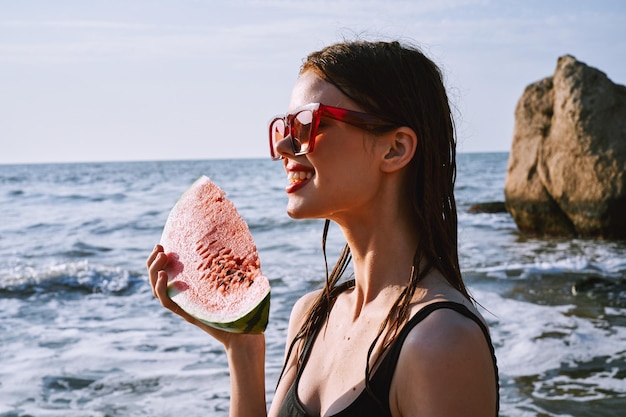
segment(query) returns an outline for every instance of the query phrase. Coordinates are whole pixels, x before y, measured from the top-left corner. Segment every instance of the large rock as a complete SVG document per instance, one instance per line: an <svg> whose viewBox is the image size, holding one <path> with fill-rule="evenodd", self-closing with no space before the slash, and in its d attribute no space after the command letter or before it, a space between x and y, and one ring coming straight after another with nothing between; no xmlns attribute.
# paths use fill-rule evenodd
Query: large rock
<svg viewBox="0 0 626 417"><path fill-rule="evenodd" d="M559 58L554 76L546 78L527 87L517 105L515 112L515 129L505 184L506 206L521 231L535 234L626 239L626 87L615 84L602 72L578 61L571 55Z"/></svg>

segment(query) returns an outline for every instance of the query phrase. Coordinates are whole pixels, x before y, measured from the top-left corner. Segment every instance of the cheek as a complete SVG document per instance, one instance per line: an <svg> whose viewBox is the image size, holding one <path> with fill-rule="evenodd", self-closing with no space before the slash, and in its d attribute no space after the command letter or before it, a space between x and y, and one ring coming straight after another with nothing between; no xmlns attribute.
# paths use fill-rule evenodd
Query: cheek
<svg viewBox="0 0 626 417"><path fill-rule="evenodd" d="M361 135L356 134L353 133L349 135L338 135L332 136L319 135L316 141L316 148L309 158L318 173L324 178L329 176L337 181L344 180L348 180L365 174L366 170L372 170L375 162L371 141Z"/></svg>
<svg viewBox="0 0 626 417"><path fill-rule="evenodd" d="M358 158L354 156L345 155L345 156L334 158L336 163L331 166L328 164L321 166L316 171L316 176L314 182L317 189L330 199L338 201L361 199L371 192L376 186L378 176L372 162L369 158Z"/></svg>

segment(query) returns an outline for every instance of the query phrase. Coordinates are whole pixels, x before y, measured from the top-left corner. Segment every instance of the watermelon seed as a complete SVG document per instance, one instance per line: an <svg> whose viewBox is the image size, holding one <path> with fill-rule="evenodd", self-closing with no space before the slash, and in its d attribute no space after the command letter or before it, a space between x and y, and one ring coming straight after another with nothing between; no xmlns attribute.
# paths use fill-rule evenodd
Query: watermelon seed
<svg viewBox="0 0 626 417"><path fill-rule="evenodd" d="M209 253L209 247L205 246L201 243L196 247L196 251L203 257L208 251Z"/></svg>

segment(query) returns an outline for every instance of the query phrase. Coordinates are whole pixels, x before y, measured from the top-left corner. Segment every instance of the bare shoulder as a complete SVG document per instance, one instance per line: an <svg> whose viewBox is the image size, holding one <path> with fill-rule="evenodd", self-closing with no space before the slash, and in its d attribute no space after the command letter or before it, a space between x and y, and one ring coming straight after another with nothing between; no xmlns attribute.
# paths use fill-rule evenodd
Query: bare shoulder
<svg viewBox="0 0 626 417"><path fill-rule="evenodd" d="M290 322L289 327L295 326L299 329L303 323L309 310L310 309L322 290L317 290L308 293L304 295L296 301L292 309L289 322Z"/></svg>
<svg viewBox="0 0 626 417"><path fill-rule="evenodd" d="M398 415L445 416L495 416L496 386L493 363L489 345L481 329L477 323L451 309L438 309L429 314L425 319L412 329L402 347L391 389L392 397L392 408L396 409Z"/></svg>

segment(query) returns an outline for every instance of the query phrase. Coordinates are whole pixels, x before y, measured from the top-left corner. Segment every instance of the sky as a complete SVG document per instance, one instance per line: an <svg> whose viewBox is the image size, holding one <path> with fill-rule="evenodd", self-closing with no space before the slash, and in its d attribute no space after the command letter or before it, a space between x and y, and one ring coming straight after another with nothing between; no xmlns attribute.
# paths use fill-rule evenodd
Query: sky
<svg viewBox="0 0 626 417"><path fill-rule="evenodd" d="M309 53L343 39L398 40L417 45L442 68L456 121L459 152L506 152L511 148L515 106L526 86L553 74L559 57L568 54L606 73L615 83L626 84L626 1L615 0L241 0L0 0L0 164L27 163L246 158L268 157L267 122L273 115L286 112L290 94L303 58Z"/></svg>

